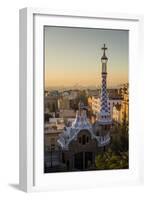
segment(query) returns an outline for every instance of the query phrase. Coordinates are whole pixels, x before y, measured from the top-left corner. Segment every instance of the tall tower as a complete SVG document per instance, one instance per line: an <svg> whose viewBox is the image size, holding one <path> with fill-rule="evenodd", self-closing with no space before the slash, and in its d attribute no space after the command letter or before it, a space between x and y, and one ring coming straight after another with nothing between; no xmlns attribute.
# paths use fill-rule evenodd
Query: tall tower
<svg viewBox="0 0 147 200"><path fill-rule="evenodd" d="M108 59L106 55L106 51L107 49L105 43L104 46L102 48L103 52L103 56L101 57L102 67L102 79L101 94L101 103L100 116L99 123L104 124L110 124L111 122L111 118L109 109L108 104L107 86L107 63Z"/></svg>
<svg viewBox="0 0 147 200"><path fill-rule="evenodd" d="M108 105L107 85L107 63L108 59L106 55L106 51L107 49L105 43L103 47L102 46L103 54L101 58L102 66L102 73L101 71L102 78L101 95L101 106L99 118L98 122L99 128L98 127L99 131L100 141L100 146L103 146L105 151L105 146L107 146L110 142L110 130L112 122L110 113Z"/></svg>

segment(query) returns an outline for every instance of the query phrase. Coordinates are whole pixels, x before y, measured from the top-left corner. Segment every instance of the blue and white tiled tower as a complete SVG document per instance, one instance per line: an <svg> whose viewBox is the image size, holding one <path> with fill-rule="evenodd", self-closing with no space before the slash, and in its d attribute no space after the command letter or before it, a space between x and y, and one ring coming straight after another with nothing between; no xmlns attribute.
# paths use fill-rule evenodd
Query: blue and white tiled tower
<svg viewBox="0 0 147 200"><path fill-rule="evenodd" d="M104 46L102 48L103 52L103 56L101 57L102 67L102 78L101 95L101 107L100 111L99 124L101 124L108 125L112 123L111 116L110 117L110 112L108 104L107 86L107 63L108 59L106 55L106 51L107 49L105 43Z"/></svg>

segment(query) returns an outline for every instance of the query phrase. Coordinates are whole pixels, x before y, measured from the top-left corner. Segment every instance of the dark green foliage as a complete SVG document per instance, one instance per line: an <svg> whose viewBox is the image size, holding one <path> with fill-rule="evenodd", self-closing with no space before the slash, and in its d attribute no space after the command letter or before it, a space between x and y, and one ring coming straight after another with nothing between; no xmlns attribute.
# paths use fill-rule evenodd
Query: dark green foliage
<svg viewBox="0 0 147 200"><path fill-rule="evenodd" d="M96 158L95 162L97 169L101 170L112 169L127 169L128 167L128 152L124 152L117 154L113 152L109 151L107 152L106 152L99 154Z"/></svg>
<svg viewBox="0 0 147 200"><path fill-rule="evenodd" d="M126 169L129 167L128 160L129 155L128 154L128 148L129 144L128 141L128 132L127 128L123 126L115 127L113 130L110 147L109 148L107 151L101 152L98 156L97 154L95 162L97 169L101 170L112 169Z"/></svg>

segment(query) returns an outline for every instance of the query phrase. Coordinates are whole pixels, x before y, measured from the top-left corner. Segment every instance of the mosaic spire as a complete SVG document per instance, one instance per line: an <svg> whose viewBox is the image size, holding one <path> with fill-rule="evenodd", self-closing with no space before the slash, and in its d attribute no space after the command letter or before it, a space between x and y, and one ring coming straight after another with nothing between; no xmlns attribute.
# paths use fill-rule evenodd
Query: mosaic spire
<svg viewBox="0 0 147 200"><path fill-rule="evenodd" d="M102 67L102 79L101 94L101 102L100 117L100 122L103 123L109 123L111 120L108 104L107 86L107 63L108 59L106 55L106 51L107 49L105 43L104 46L102 48L103 52L103 56L101 57Z"/></svg>

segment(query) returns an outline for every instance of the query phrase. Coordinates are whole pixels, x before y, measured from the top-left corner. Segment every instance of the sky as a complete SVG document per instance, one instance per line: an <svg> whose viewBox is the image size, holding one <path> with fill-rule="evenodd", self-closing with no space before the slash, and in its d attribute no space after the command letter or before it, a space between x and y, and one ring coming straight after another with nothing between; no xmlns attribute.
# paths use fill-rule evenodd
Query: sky
<svg viewBox="0 0 147 200"><path fill-rule="evenodd" d="M52 87L68 87L76 85L87 87L89 86L100 87L101 83L101 59L103 52L101 49L104 43L105 43L108 49L106 52L108 58L107 69L108 74L107 79L107 83L108 87L114 87L124 83L128 82L128 30L113 30L89 28L62 27L56 27L44 26L44 50L45 54L44 58L45 68L45 88Z"/></svg>

